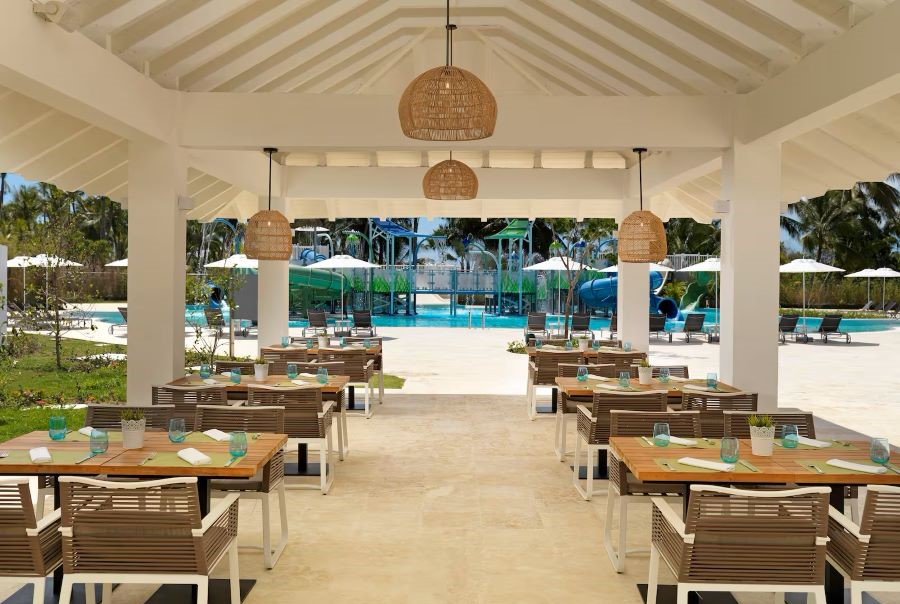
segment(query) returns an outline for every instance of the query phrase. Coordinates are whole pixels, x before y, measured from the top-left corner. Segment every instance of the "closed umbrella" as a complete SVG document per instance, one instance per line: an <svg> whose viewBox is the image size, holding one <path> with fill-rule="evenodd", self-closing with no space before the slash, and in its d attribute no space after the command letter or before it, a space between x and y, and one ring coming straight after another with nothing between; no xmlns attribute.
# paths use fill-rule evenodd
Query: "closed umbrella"
<svg viewBox="0 0 900 604"><path fill-rule="evenodd" d="M378 268L380 265L374 264L346 255L341 254L309 265L309 268L326 269L365 269ZM344 280L342 277L341 284L341 317L345 316L344 299Z"/></svg>
<svg viewBox="0 0 900 604"><path fill-rule="evenodd" d="M107 267L128 267L128 258L116 260L105 265Z"/></svg>
<svg viewBox="0 0 900 604"><path fill-rule="evenodd" d="M805 282L805 274L810 273L845 272L842 269L818 262L812 259L802 259L796 259L786 264L780 266L780 273L798 273L802 274L803 309L803 323L805 328L806 291Z"/></svg>
<svg viewBox="0 0 900 604"><path fill-rule="evenodd" d="M718 329L719 319L718 292L718 276L721 271L721 264L719 258L709 258L701 262L681 269L678 272L713 272L715 275L715 318L716 326Z"/></svg>
<svg viewBox="0 0 900 604"><path fill-rule="evenodd" d="M22 310L24 311L26 307L26 273L25 269L29 266L33 266L31 257L27 256L17 256L8 261L7 266L15 268L22 268L23 272L22 293Z"/></svg>
<svg viewBox="0 0 900 604"><path fill-rule="evenodd" d="M869 268L849 274L845 275L846 278L867 278L867 299L866 308L868 308L868 304L872 303L871 302L871 298L870 287L871 278L877 276L877 271L874 269L867 269Z"/></svg>
<svg viewBox="0 0 900 604"><path fill-rule="evenodd" d="M895 278L900 277L900 273L892 269L885 267L881 267L883 268L876 269L874 276L882 278L883 282L882 291L882 302L881 309L884 310L885 306L885 294L886 278Z"/></svg>

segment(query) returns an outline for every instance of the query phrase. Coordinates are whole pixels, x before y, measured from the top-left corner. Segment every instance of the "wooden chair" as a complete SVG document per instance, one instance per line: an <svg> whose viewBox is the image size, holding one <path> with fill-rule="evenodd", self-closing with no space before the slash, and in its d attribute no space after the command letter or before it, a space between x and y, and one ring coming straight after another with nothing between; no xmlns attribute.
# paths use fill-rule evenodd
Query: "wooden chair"
<svg viewBox="0 0 900 604"><path fill-rule="evenodd" d="M676 333L682 333L685 337L685 342L690 342L693 335L706 335L709 342L710 336L703 333L703 326L705 319L705 314L701 313L689 313L686 317L683 325L680 331L668 332L668 338L669 342L673 342L673 335Z"/></svg>
<svg viewBox="0 0 900 604"><path fill-rule="evenodd" d="M577 492L586 500L590 500L594 494L599 493L593 490L593 461L595 452L608 450L610 431L610 412L615 409L652 412L665 412L668 394L664 391L643 392L610 392L594 392L592 403L590 409L584 405L578 405L578 434L576 438L573 469L573 484ZM585 444L587 456L587 488L582 488L579 477L581 444L583 440Z"/></svg>
<svg viewBox="0 0 900 604"><path fill-rule="evenodd" d="M114 405L87 405L84 426L106 430L121 430L121 412L126 409L131 410L138 409L143 411L146 422L146 430L168 430L168 425L176 406L169 404L161 405L142 405L138 406Z"/></svg>
<svg viewBox="0 0 900 604"><path fill-rule="evenodd" d="M786 424L792 424L797 426L799 435L810 438L816 438L813 414L809 412L798 412L776 411L778 412L765 413L773 418L776 430L776 439L780 435L782 426ZM750 432L748 418L753 412L725 410L723 414L723 436L732 436L744 439L750 439Z"/></svg>
<svg viewBox="0 0 900 604"><path fill-rule="evenodd" d="M334 405L332 401L322 402L322 389L317 387L298 387L292 388L251 385L249 388L248 405L277 406L284 408L284 434L301 443L318 445L321 471L319 486L302 484L292 485L288 488L306 489L313 488L319 489L323 495L328 493L333 483L335 474L335 466L331 461L332 449L331 431Z"/></svg>
<svg viewBox="0 0 900 604"><path fill-rule="evenodd" d="M28 477L0 477L0 524L3 528L3 537L0 541L0 582L11 584L27 583L33 586L33 604L44 604L45 588L45 577L55 571L62 563L61 536L59 530L61 513L58 509L40 519L35 516Z"/></svg>
<svg viewBox="0 0 900 604"><path fill-rule="evenodd" d="M359 384L365 386L364 402L365 418L371 418L373 411L370 402L372 391L371 383L374 370L374 359L368 359L366 350L362 349L340 348L319 348L318 353L318 361L322 363L337 361L344 363L344 375L350 376L350 384ZM379 400L380 405L383 400Z"/></svg>
<svg viewBox="0 0 900 604"><path fill-rule="evenodd" d="M59 604L70 604L74 583L83 583L90 590L95 583L103 583L103 602L111 602L112 583L191 584L197 585L197 603L206 604L208 599L209 576L223 558L228 555L231 604L240 604L240 593L237 544L238 494L230 494L216 503L207 515L201 519L196 477L185 477L133 482L113 482L81 477L60 476L62 549L64 572Z"/></svg>
<svg viewBox="0 0 900 604"><path fill-rule="evenodd" d="M717 393L683 390L682 395L681 409L685 411L700 411L702 433L704 437L717 438L724 436L724 418L723 414L725 410L735 411L756 412L758 395L754 393L741 392L725 393Z"/></svg>
<svg viewBox="0 0 900 604"><path fill-rule="evenodd" d="M367 333L371 336L375 336L377 334L377 330L372 321L372 315L370 311L366 310L353 310L353 326L351 329L351 333L358 335L361 331Z"/></svg>
<svg viewBox="0 0 900 604"><path fill-rule="evenodd" d="M638 351L630 352L606 352L601 349L598 352L597 362L600 364L613 364L616 368L616 377L619 372L626 371L630 372L632 378L636 378L638 375L636 367L637 364L647 358L647 353Z"/></svg>
<svg viewBox="0 0 900 604"><path fill-rule="evenodd" d="M900 548L897 543L900 530L900 487L883 485L869 485L860 524L857 524L833 508L829 508L827 560L849 583L851 604L862 604L863 592L900 592Z"/></svg>
<svg viewBox="0 0 900 604"><path fill-rule="evenodd" d="M568 452L566 448L566 442L568 427L568 420L575 417L577 408L561 388L558 399L556 418L554 450L559 461L563 462ZM611 378L615 377L615 367L611 365L604 365L592 364L588 365L561 363L557 365L559 377L577 377L577 369L583 366L587 368L589 374Z"/></svg>
<svg viewBox="0 0 900 604"><path fill-rule="evenodd" d="M323 311L309 310L307 314L308 320L308 326L302 329L302 334L304 337L309 333L316 335L327 335L327 314Z"/></svg>
<svg viewBox="0 0 900 604"><path fill-rule="evenodd" d="M608 453L607 463L609 472L608 493L604 531L604 545L617 573L624 573L627 550L627 514L628 504L640 501L649 502L648 495L677 495L684 496L684 486L677 483L646 483L637 480L624 463L612 454ZM668 423L671 436L699 439L702 435L699 412L642 412L622 410L610 410L610 436L624 436L643 437L652 436L655 423ZM613 519L616 500L618 504L619 516L618 529L618 547L613 544ZM646 550L629 550L633 552Z"/></svg>
<svg viewBox="0 0 900 604"><path fill-rule="evenodd" d="M675 366L669 365L671 366L652 366L651 371L651 376L655 378L659 378L660 370L664 368L668 369L670 376L673 376L685 379L689 379L689 368L685 365L679 365Z"/></svg>
<svg viewBox="0 0 900 604"><path fill-rule="evenodd" d="M265 347L260 350L261 356L268 362L270 375L287 375L287 363L306 363L310 360L309 355L307 350L302 348L287 348Z"/></svg>
<svg viewBox="0 0 900 604"><path fill-rule="evenodd" d="M769 592L805 592L814 596L816 604L825 604L824 571L828 530L828 487L811 487L777 491L761 490L746 490L691 484L689 505L685 521L662 497L653 497L651 556L646 604L656 604L660 559L668 566L677 579L677 603L686 604L690 591Z"/></svg>
<svg viewBox="0 0 900 604"><path fill-rule="evenodd" d="M194 419L197 405L228 405L228 394L224 385L204 385L194 386L178 386L172 385L152 387L151 399L152 405L170 405L174 408L172 413L173 417L184 418L186 430L194 430Z"/></svg>
<svg viewBox="0 0 900 604"><path fill-rule="evenodd" d="M337 438L337 445L339 460L343 461L349 452L349 444L347 424L347 410L345 406L345 391L342 390L335 394L327 394L323 392L323 400L334 402L333 412L339 416L334 424ZM313 361L298 364L298 373L316 374L319 368L325 367L330 375L346 375L343 361L336 361L322 362Z"/></svg>
<svg viewBox="0 0 900 604"><path fill-rule="evenodd" d="M218 374L229 372L233 369L239 369L242 375L254 375L254 361L250 360L246 361L232 360L216 360L214 363L214 371Z"/></svg>
<svg viewBox="0 0 900 604"><path fill-rule="evenodd" d="M288 542L288 522L284 478L284 451L278 451L262 470L250 479L230 479L214 480L210 482L211 496L218 497L230 492L237 492L242 499L252 499L261 501L263 540L262 550L265 565L267 569L273 568ZM252 433L261 432L280 434L284 433L284 417L285 411L283 407L246 406L232 407L197 405L195 425L198 432L215 428L226 432L241 431ZM273 548L271 542L270 499L271 495L277 495L280 517L280 539Z"/></svg>
<svg viewBox="0 0 900 604"><path fill-rule="evenodd" d="M556 387L555 379L559 375L558 364L581 364L583 360L582 353L578 351L553 351L537 350L533 360L529 362L526 390L527 402L527 411L529 419L534 420L537 415L537 387L542 386Z"/></svg>

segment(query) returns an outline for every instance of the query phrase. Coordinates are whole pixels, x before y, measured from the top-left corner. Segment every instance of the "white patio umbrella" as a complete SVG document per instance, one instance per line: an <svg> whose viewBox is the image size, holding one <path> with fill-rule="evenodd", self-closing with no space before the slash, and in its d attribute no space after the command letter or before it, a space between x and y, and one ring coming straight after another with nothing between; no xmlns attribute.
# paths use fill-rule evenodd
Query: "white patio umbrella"
<svg viewBox="0 0 900 604"><path fill-rule="evenodd" d="M221 268L244 269L258 269L258 260L249 258L244 254L234 254L225 259L208 263L204 265L207 268Z"/></svg>
<svg viewBox="0 0 900 604"><path fill-rule="evenodd" d="M22 310L25 310L26 306L26 273L25 269L29 266L33 266L32 261L32 257L26 256L16 256L8 261L7 266L14 268L22 268L23 272L22 295Z"/></svg>
<svg viewBox="0 0 900 604"><path fill-rule="evenodd" d="M887 267L883 267L875 270L875 274L874 276L882 278L883 282L882 291L882 303L881 308L884 309L885 305L885 287L887 278L895 278L900 277L900 273L894 270Z"/></svg>
<svg viewBox="0 0 900 604"><path fill-rule="evenodd" d="M842 269L818 262L812 259L800 258L780 266L780 273L802 273L803 309L803 324L805 328L806 289L805 284L805 274L811 273L844 272L844 269Z"/></svg>
<svg viewBox="0 0 900 604"><path fill-rule="evenodd" d="M870 288L870 284L871 278L877 276L877 271L874 269L868 269L868 268L843 276L846 278L867 278L867 305L871 299Z"/></svg>
<svg viewBox="0 0 900 604"><path fill-rule="evenodd" d="M717 328L719 324L718 287L718 276L721 271L721 264L719 258L709 258L701 262L681 269L678 272L713 272L715 275L715 319Z"/></svg>
<svg viewBox="0 0 900 604"><path fill-rule="evenodd" d="M327 269L357 269L362 268L366 269L377 268L380 266L348 255L342 254L308 265L308 268ZM344 280L342 277L341 284L341 316L345 317L344 298Z"/></svg>
<svg viewBox="0 0 900 604"><path fill-rule="evenodd" d="M523 268L523 270L530 271L554 271L558 272L571 270L577 272L582 269L583 265L571 258L567 257L553 256L548 260ZM558 303L557 312L561 315L561 289L558 289ZM585 266L584 268L590 268Z"/></svg>
<svg viewBox="0 0 900 604"><path fill-rule="evenodd" d="M47 305L47 297L49 289L49 268L74 267L82 267L83 265L77 262L69 260L53 255L42 253L31 258L30 266L45 267L45 308Z"/></svg>
<svg viewBox="0 0 900 604"><path fill-rule="evenodd" d="M105 264L106 267L128 267L128 258L116 260L115 261Z"/></svg>
<svg viewBox="0 0 900 604"><path fill-rule="evenodd" d="M648 263L649 267L649 271L656 272L670 272L674 270L672 268L665 265L654 263ZM619 269L617 264L600 270L600 272L609 273L617 273Z"/></svg>

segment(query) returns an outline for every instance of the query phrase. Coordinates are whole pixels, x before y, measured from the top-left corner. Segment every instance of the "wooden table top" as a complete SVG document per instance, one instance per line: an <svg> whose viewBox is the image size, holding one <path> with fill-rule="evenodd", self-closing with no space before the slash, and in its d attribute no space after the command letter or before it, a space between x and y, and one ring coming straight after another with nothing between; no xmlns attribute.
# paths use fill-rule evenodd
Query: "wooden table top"
<svg viewBox="0 0 900 604"><path fill-rule="evenodd" d="M229 377L214 374L212 378L224 385L228 391L241 392L246 392L249 385L292 385L287 375L270 375L263 381L256 380L255 375L242 375L240 383L236 384L232 383ZM344 389L350 382L350 376L335 375L329 374L328 383L322 386L323 393L337 393ZM193 386L204 385L202 380L197 374L176 379L166 384L177 386ZM319 385L314 378L302 378L306 383Z"/></svg>
<svg viewBox="0 0 900 604"><path fill-rule="evenodd" d="M229 443L206 439L202 442L171 443L165 431L146 431L143 448L124 450L121 439L110 438L108 451L78 464L73 462L89 454L89 441L85 439L52 441L46 431L35 431L15 438L0 444L0 451L8 452L9 456L0 460L0 474L28 474L61 475L72 474L132 476L156 476L160 477L181 476L241 478L253 477L287 442L287 435L281 434L262 433L255 439L249 434L247 452L243 458L227 467L222 464L229 458ZM193 447L214 459L212 464L194 466L171 455L186 447ZM50 463L32 463L26 452L34 447L46 447L58 461ZM153 461L140 465L152 453L156 453L164 463Z"/></svg>
<svg viewBox="0 0 900 604"><path fill-rule="evenodd" d="M558 377L554 379L558 387L569 397L591 397L595 388L600 384L607 384L618 385L618 379L610 379L606 382L589 379L585 381L579 381L574 377ZM638 391L653 391L666 390L669 396L681 397L682 393L682 387L686 384L706 385L706 378L689 380L685 382L671 381L665 384L660 382L658 378L653 378L651 384L647 385L640 384L638 379L632 378L629 384ZM723 393L740 392L735 387L719 381L717 387ZM700 393L706 393L703 391L696 391ZM610 390L614 394L616 390Z"/></svg>
<svg viewBox="0 0 900 604"><path fill-rule="evenodd" d="M311 348L294 344L291 345L286 349L280 344L276 344L264 347L260 350L263 352L269 351L275 353L286 350L305 350L311 356L317 355L318 351L318 345L317 344ZM373 341L372 345L365 349L368 355L376 355L382 353L382 346ZM357 349L357 347L348 345L344 348L336 347L330 347L327 349L336 350L343 350L347 349L352 350Z"/></svg>
<svg viewBox="0 0 900 604"><path fill-rule="evenodd" d="M672 462L680 457L692 457L720 462L719 452L720 439L713 439L713 445L702 448L683 447L672 445L663 448L650 446L638 438L629 436L610 437L610 452L627 465L637 479L646 482L735 483L762 484L766 483L819 484L879 484L900 485L900 474L889 469L882 474L845 470L826 465L826 461L833 458L871 465L876 465L869 460L869 442L857 440L837 442L826 448L807 447L792 449L786 449L775 445L772 457L752 456L750 439L740 439L740 459L748 462L760 471L755 472L737 463L733 472L720 472L678 465ZM668 460L677 470L670 470L657 463L663 459ZM820 473L809 467L811 463L825 472Z"/></svg>

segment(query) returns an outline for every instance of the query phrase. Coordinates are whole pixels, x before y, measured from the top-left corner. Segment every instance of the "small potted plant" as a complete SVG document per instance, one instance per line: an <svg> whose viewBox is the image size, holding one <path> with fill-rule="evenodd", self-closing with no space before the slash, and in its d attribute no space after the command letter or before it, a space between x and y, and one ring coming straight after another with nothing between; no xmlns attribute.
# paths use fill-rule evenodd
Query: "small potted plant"
<svg viewBox="0 0 900 604"><path fill-rule="evenodd" d="M144 436L146 428L146 421L143 409L125 407L122 411L121 416L121 425L123 440L123 447L126 449L138 449L143 447Z"/></svg>
<svg viewBox="0 0 900 604"><path fill-rule="evenodd" d="M328 348L330 343L329 341L329 337L326 335L319 335L318 338L318 348Z"/></svg>
<svg viewBox="0 0 900 604"><path fill-rule="evenodd" d="M773 447L775 432L774 420L771 415L759 414L753 414L748 417L748 422L750 427L752 455L761 456L771 456L773 451Z"/></svg>
<svg viewBox="0 0 900 604"><path fill-rule="evenodd" d="M268 362L263 356L258 356L254 361L254 373L256 381L264 381L268 376L268 370L269 366Z"/></svg>
<svg viewBox="0 0 900 604"><path fill-rule="evenodd" d="M583 352L588 350L591 343L591 339L584 337L580 337L582 338L578 338L578 346L579 350Z"/></svg>
<svg viewBox="0 0 900 604"><path fill-rule="evenodd" d="M651 384L652 378L652 368L650 364L649 359L645 357L640 360L638 364L638 371L639 383L645 385Z"/></svg>

